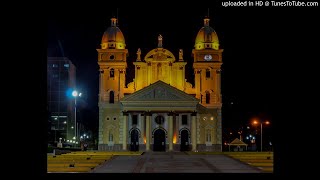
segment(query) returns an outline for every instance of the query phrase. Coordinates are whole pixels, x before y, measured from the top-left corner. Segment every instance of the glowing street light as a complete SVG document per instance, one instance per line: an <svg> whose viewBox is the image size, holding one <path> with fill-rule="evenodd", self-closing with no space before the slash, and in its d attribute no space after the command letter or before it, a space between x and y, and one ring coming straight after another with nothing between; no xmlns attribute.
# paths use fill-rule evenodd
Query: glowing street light
<svg viewBox="0 0 320 180"><path fill-rule="evenodd" d="M89 139L89 135L83 134L84 135L80 136L80 138L86 140L84 139Z"/></svg>
<svg viewBox="0 0 320 180"><path fill-rule="evenodd" d="M261 138L261 153L262 151L262 140L263 134L262 136L263 128L263 123L267 124L267 125L271 123L268 121L263 122L261 121L255 121L257 120L253 121L253 124L256 125L260 123L261 133L260 131L261 135L260 134Z"/></svg>
<svg viewBox="0 0 320 180"><path fill-rule="evenodd" d="M75 126L74 124L75 132L75 137L77 137L77 123L76 125L77 121L76 123L77 119L76 116L77 112L76 114L77 110L76 111L77 107L77 98L78 96L81 97L82 93L78 93L75 89L72 93L72 96L75 97L75 112L74 110L75 116Z"/></svg>

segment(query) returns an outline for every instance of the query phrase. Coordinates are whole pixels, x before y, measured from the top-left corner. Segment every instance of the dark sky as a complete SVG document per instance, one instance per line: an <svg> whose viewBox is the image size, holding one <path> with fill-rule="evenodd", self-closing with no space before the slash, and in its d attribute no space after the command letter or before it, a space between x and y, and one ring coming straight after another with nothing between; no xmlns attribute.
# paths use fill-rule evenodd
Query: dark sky
<svg viewBox="0 0 320 180"><path fill-rule="evenodd" d="M222 70L223 120L223 128L244 126L254 117L264 118L272 121L273 106L275 102L274 96L279 88L276 84L279 75L279 62L287 62L286 53L290 53L295 50L285 48L301 42L304 46L311 46L303 42L303 38L297 38L298 32L302 31L305 27L312 28L315 13L318 8L278 7L232 7L226 8L218 4L210 8L210 26L214 28L218 35L220 42L220 48L224 49ZM117 8L110 8L106 6L88 10L80 9L70 11L70 9L57 9L48 16L48 56L61 55L57 40L61 41L63 52L77 67L77 85L87 96L88 109L94 111L96 124L97 122L98 79L97 48L100 48L100 44L103 33L110 25L110 19L113 15L117 16ZM127 69L128 77L132 79L134 74L132 63L135 59L137 49L141 48L143 57L149 51L156 47L158 34L162 34L164 48L168 49L177 57L179 48L184 49L184 58L188 63L189 70L188 81L192 81L192 60L191 53L197 33L203 25L203 19L207 14L208 8L170 8L166 6L147 8L118 8L119 27L124 35L129 53L128 62L129 68ZM281 69L281 73L285 73L286 69Z"/></svg>

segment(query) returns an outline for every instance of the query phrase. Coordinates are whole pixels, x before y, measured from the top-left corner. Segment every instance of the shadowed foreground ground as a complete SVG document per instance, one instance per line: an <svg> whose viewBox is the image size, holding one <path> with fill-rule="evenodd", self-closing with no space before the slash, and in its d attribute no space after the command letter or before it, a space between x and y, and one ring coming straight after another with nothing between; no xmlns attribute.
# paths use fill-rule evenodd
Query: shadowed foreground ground
<svg viewBox="0 0 320 180"><path fill-rule="evenodd" d="M189 155L185 153L181 152L149 152L139 156L116 156L109 161L97 167L90 172L95 173L261 173L262 171L255 167L250 166L244 163L222 154L204 155Z"/></svg>

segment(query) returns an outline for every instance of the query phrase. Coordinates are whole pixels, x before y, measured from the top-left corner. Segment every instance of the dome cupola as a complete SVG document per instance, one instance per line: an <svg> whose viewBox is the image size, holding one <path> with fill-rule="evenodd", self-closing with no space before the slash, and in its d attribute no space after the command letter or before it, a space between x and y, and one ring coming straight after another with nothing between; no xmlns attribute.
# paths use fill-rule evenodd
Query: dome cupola
<svg viewBox="0 0 320 180"><path fill-rule="evenodd" d="M107 28L108 29L104 32L101 43L101 48L104 49L125 49L126 44L125 43L125 39L122 32L121 31L117 26L117 19L115 18L111 18L111 26Z"/></svg>
<svg viewBox="0 0 320 180"><path fill-rule="evenodd" d="M213 49L218 50L219 48L219 42L217 34L213 28L209 26L209 21L211 20L207 17L205 18L204 19L204 25L199 31L196 37L195 44L195 48L196 50L209 49Z"/></svg>

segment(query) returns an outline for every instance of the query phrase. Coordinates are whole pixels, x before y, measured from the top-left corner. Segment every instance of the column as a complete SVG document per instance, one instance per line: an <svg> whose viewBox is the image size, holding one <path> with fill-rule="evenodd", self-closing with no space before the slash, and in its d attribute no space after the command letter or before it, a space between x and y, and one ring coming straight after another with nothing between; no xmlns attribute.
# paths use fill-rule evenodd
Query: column
<svg viewBox="0 0 320 180"><path fill-rule="evenodd" d="M144 130L145 125L144 116L141 116L144 114L139 114L139 117L140 129L142 141L142 144L144 144L144 133L145 135Z"/></svg>
<svg viewBox="0 0 320 180"><path fill-rule="evenodd" d="M217 91L216 89L217 96L218 100L217 98L218 103L222 103L221 94L221 77L220 72L221 74L221 69L217 69L216 74L216 81Z"/></svg>
<svg viewBox="0 0 320 180"><path fill-rule="evenodd" d="M103 126L104 121L103 116L104 110L100 105L99 110L99 137L98 135L99 141L99 145L104 143L103 140L103 130L104 124Z"/></svg>
<svg viewBox="0 0 320 180"><path fill-rule="evenodd" d="M212 144L217 144L217 128L218 130L217 124L217 120L215 117L214 121L214 125L212 131Z"/></svg>
<svg viewBox="0 0 320 180"><path fill-rule="evenodd" d="M214 84L213 93L214 93L213 96L210 96L214 99L213 100L212 102L214 103L218 103L219 99L218 95L219 96L217 88L218 88L217 72L217 70L215 69L214 69L209 72L212 72L213 80L213 86Z"/></svg>
<svg viewBox="0 0 320 180"><path fill-rule="evenodd" d="M135 65L135 76L134 77L136 78L133 79L134 85L134 89L137 90L137 85L138 77L140 76L137 76L138 72L137 65ZM139 74L140 74L140 73L139 72Z"/></svg>
<svg viewBox="0 0 320 180"><path fill-rule="evenodd" d="M127 131L128 127L127 129L128 123L128 114L127 112L123 112L123 150L125 150L126 152L127 148L127 143L128 133Z"/></svg>
<svg viewBox="0 0 320 180"><path fill-rule="evenodd" d="M183 78L182 80L182 84L183 90L186 86L186 82L185 73L186 68L184 64L183 66L183 73L182 71L183 75L182 73Z"/></svg>
<svg viewBox="0 0 320 180"><path fill-rule="evenodd" d="M118 69L117 73L118 71L118 98L117 102L121 101L120 100L122 91L121 86L122 82L121 73L121 69Z"/></svg>
<svg viewBox="0 0 320 180"><path fill-rule="evenodd" d="M191 130L192 135L191 139L192 147L192 151L196 151L197 145L197 139L195 138L197 138L196 134L197 136L196 132L197 134L196 127L197 129L196 121L196 117L197 113L195 112L194 111L191 115L192 117L191 127L192 125Z"/></svg>
<svg viewBox="0 0 320 180"><path fill-rule="evenodd" d="M168 123L168 129L169 145L169 151L173 151L173 113L171 112L169 113L168 114L169 118Z"/></svg>
<svg viewBox="0 0 320 180"><path fill-rule="evenodd" d="M150 142L151 126L151 114L150 112L146 112L145 114L146 118L146 151L150 151Z"/></svg>
<svg viewBox="0 0 320 180"><path fill-rule="evenodd" d="M126 71L127 70L123 69L122 69L121 74L120 78L121 77L120 92L120 97L119 102L120 100L120 99L124 97L124 94L123 89L125 86L125 77Z"/></svg>
<svg viewBox="0 0 320 180"><path fill-rule="evenodd" d="M221 108L220 108L216 111L218 112L217 127L217 144L220 144L221 146L221 150L222 152L222 147L221 143L222 145L222 117Z"/></svg>
<svg viewBox="0 0 320 180"><path fill-rule="evenodd" d="M99 102L104 101L104 70L100 69L100 76L99 91L100 97L99 98Z"/></svg>
<svg viewBox="0 0 320 180"><path fill-rule="evenodd" d="M195 69L195 82L196 94L196 98L200 99L201 97L200 92L201 94L201 85L200 81L201 77L200 71L202 70L198 69Z"/></svg>
<svg viewBox="0 0 320 180"><path fill-rule="evenodd" d="M172 72L172 68L173 64L171 63L169 63L169 83L172 87L173 86L172 81L173 77L171 76L173 76Z"/></svg>
<svg viewBox="0 0 320 180"><path fill-rule="evenodd" d="M151 62L148 62L147 65L147 73L148 71L147 76L147 85L149 86L151 83L152 70L152 66Z"/></svg>

